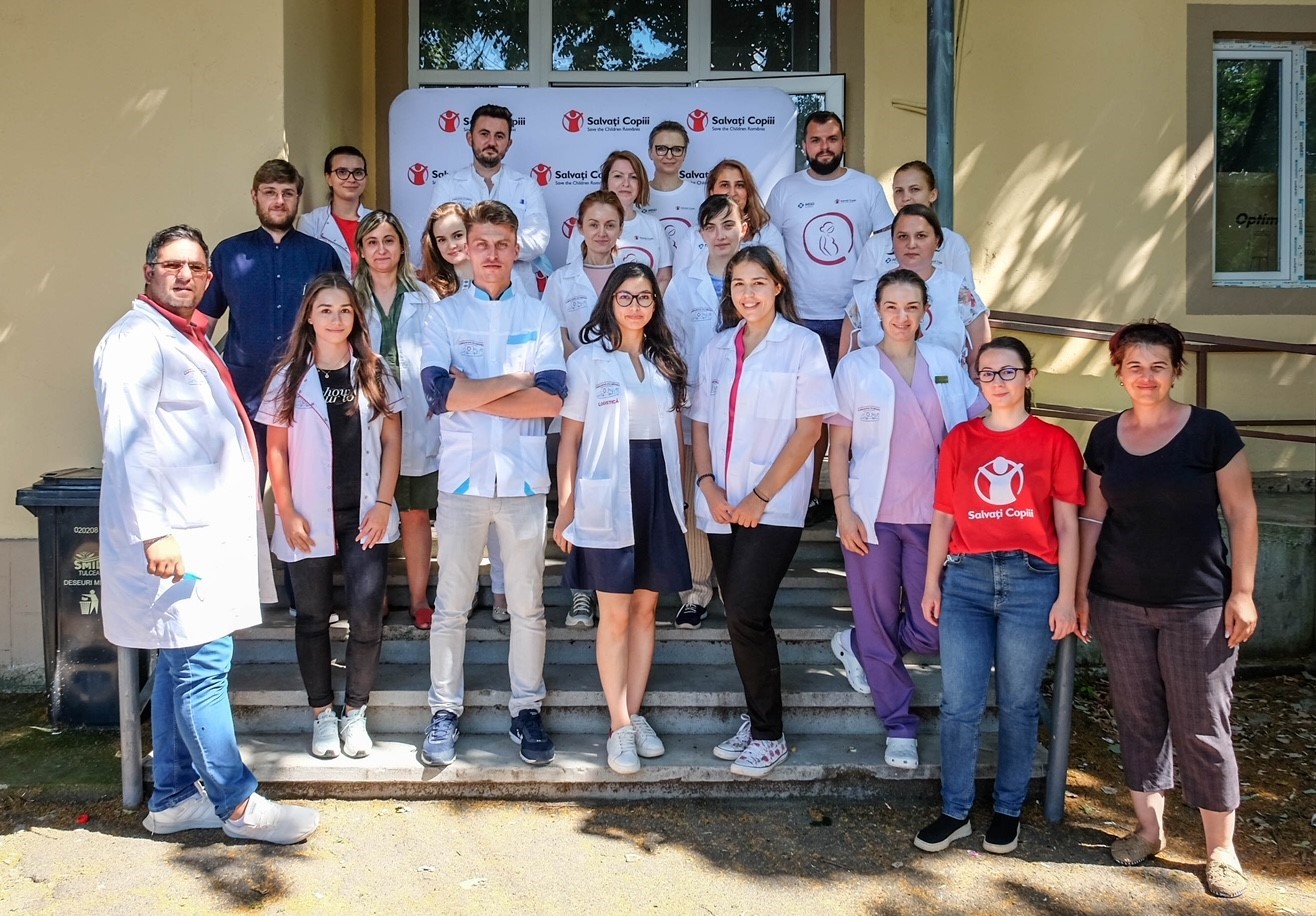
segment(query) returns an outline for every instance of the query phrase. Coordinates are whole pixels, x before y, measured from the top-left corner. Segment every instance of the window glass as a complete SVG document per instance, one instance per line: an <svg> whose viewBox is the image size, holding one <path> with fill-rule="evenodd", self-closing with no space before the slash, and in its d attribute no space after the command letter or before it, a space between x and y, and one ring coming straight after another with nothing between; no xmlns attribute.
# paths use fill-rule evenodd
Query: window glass
<svg viewBox="0 0 1316 916"><path fill-rule="evenodd" d="M797 132L795 154L796 166L797 170L805 168L807 163L803 151L803 144L806 118L814 112L824 109L826 102L826 95L822 93L790 93L793 102L797 110Z"/></svg>
<svg viewBox="0 0 1316 916"><path fill-rule="evenodd" d="M819 0L712 0L711 10L712 34L710 46L711 67L713 71L764 72L814 72L819 70Z"/></svg>
<svg viewBox="0 0 1316 916"><path fill-rule="evenodd" d="M688 4L658 0L553 0L552 9L553 36L552 67L554 71L601 71L606 72L683 71L687 69Z"/></svg>
<svg viewBox="0 0 1316 916"><path fill-rule="evenodd" d="M1218 59L1216 66L1216 239L1215 268L1217 272L1271 272L1290 269L1280 267L1280 137L1282 61L1275 59Z"/></svg>
<svg viewBox="0 0 1316 916"><path fill-rule="evenodd" d="M1316 52L1308 52L1307 56L1305 170L1305 227L1316 227L1316 184ZM1316 233L1305 237L1305 262L1303 274L1306 280L1316 280Z"/></svg>
<svg viewBox="0 0 1316 916"><path fill-rule="evenodd" d="M422 70L504 70L523 71L529 68L529 0L482 0L472 3L461 3L450 0L419 0L419 65Z"/></svg>

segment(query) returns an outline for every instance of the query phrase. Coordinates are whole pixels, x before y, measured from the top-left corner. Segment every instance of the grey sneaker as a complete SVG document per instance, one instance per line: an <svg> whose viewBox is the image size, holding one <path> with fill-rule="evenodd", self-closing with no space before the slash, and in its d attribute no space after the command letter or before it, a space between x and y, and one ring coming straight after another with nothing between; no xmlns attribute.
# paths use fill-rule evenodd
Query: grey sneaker
<svg viewBox="0 0 1316 916"><path fill-rule="evenodd" d="M421 761L427 766L447 766L455 761L455 745L460 735L457 716L448 711L441 710L434 713L424 738L420 754Z"/></svg>
<svg viewBox="0 0 1316 916"><path fill-rule="evenodd" d="M331 706L316 716L313 721L313 732L310 752L312 756L322 759L329 759L337 757L340 752L340 747L338 725L338 718Z"/></svg>
<svg viewBox="0 0 1316 916"><path fill-rule="evenodd" d="M652 758L662 756L665 752L665 745L643 715L635 715L630 718L636 733L636 745L638 756L645 758Z"/></svg>
<svg viewBox="0 0 1316 916"><path fill-rule="evenodd" d="M592 593L588 591L573 590L571 607L566 614L565 625L571 628L592 628L594 624L594 615L592 603Z"/></svg>
<svg viewBox="0 0 1316 916"><path fill-rule="evenodd" d="M505 602L505 596L495 593L494 598L494 602L491 613L493 621L497 623L505 623L510 621L510 612ZM503 603L499 604L501 598Z"/></svg>
<svg viewBox="0 0 1316 916"><path fill-rule="evenodd" d="M214 807L203 787L197 783L198 793L165 810L149 812L143 821L143 826L152 834L161 835L196 829L216 829L222 827L223 822L215 812Z"/></svg>
<svg viewBox="0 0 1316 916"><path fill-rule="evenodd" d="M742 714L740 727L736 734L720 743L713 750L714 756L721 760L736 761L751 742L751 724L748 714Z"/></svg>
<svg viewBox="0 0 1316 916"><path fill-rule="evenodd" d="M366 706L362 706L354 711L341 717L338 724L339 734L342 744L343 753L347 756L353 758L361 758L367 756L373 748L373 742L367 731L366 722Z"/></svg>

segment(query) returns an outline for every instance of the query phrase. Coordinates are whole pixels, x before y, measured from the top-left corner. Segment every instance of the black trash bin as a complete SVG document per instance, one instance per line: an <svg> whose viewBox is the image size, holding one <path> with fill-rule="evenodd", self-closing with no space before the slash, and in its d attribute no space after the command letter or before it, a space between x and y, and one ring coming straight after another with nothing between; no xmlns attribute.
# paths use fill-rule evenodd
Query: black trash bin
<svg viewBox="0 0 1316 916"><path fill-rule="evenodd" d="M100 603L99 501L101 468L80 468L49 472L30 487L16 491L16 503L36 515L38 522L45 675L49 692L51 724L63 726L117 727L119 723L117 649L104 637ZM144 656L138 670L148 670Z"/></svg>

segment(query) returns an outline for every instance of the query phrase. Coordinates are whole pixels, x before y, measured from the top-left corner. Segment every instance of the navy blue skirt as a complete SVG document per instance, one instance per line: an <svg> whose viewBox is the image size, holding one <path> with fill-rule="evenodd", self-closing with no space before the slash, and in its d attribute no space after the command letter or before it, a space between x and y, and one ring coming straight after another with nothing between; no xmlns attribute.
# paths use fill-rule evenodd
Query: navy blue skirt
<svg viewBox="0 0 1316 916"><path fill-rule="evenodd" d="M629 441L631 500L635 540L634 546L614 549L576 547L568 554L563 584L570 588L624 594L643 589L664 593L677 592L691 588L690 564L684 536L672 506L660 439Z"/></svg>

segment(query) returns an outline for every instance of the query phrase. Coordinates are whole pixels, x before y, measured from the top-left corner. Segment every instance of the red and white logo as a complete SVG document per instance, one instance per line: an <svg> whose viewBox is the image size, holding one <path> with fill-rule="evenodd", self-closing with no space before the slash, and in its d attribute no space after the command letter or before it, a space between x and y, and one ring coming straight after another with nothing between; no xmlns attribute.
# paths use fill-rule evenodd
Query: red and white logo
<svg viewBox="0 0 1316 916"><path fill-rule="evenodd" d="M449 109L440 114L439 119L439 126L442 131L449 133L455 133L458 129L461 117L459 113Z"/></svg>
<svg viewBox="0 0 1316 916"><path fill-rule="evenodd" d="M537 182L541 187L548 185L551 179L552 173L552 167L544 163L539 163L531 169L531 173Z"/></svg>
<svg viewBox="0 0 1316 916"><path fill-rule="evenodd" d="M549 277L549 275L544 273L542 270L536 269L535 272L535 278L538 292L542 295L546 288Z"/></svg>
<svg viewBox="0 0 1316 916"><path fill-rule="evenodd" d="M426 184L426 179L429 169L424 163L416 163L408 168L408 179L413 185L422 186Z"/></svg>
<svg viewBox="0 0 1316 916"><path fill-rule="evenodd" d="M703 132L707 127L709 116L707 111L700 109L695 109L688 114L686 119L688 128L692 131L697 132Z"/></svg>
<svg viewBox="0 0 1316 916"><path fill-rule="evenodd" d="M577 217L573 216L562 222L561 230L564 238L568 238L569 239L578 222Z"/></svg>
<svg viewBox="0 0 1316 916"><path fill-rule="evenodd" d="M573 109L562 115L562 125L565 130L572 133L577 133L582 129L585 116L583 112Z"/></svg>
<svg viewBox="0 0 1316 916"><path fill-rule="evenodd" d="M1014 503L1024 488L1024 475L1022 463L998 456L979 468L974 479L975 490L981 499L988 504L1002 506Z"/></svg>
<svg viewBox="0 0 1316 916"><path fill-rule="evenodd" d="M803 230L803 242L806 253L811 260L823 266L835 266L843 263L853 250L855 243L855 231L852 223L848 217L839 212L826 212L817 215L808 221Z"/></svg>

